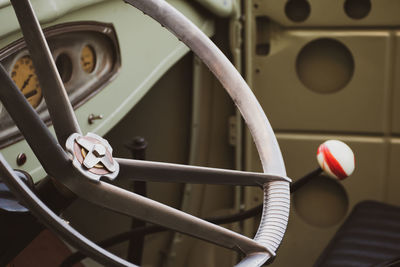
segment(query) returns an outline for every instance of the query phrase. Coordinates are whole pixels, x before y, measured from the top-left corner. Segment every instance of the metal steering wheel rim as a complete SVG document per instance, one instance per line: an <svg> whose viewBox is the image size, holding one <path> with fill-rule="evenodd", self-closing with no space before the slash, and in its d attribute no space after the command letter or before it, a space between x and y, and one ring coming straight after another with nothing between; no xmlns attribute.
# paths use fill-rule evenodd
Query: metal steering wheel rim
<svg viewBox="0 0 400 267"><path fill-rule="evenodd" d="M241 113L252 135L260 157L264 173L278 177L262 184L264 195L264 205L259 228L253 242L247 247L246 239L243 243L233 241L240 235L230 233L228 229L221 234L225 235L220 237L216 234L217 238L221 238L216 244L222 245L224 239L236 245L232 247L246 253L246 257L235 266L260 266L271 257L275 256L275 252L280 244L286 229L288 219L290 202L289 184L290 180L286 176L285 167L277 141L270 125L260 105L244 80L231 63L209 38L184 16L166 2L162 0L123 0L127 3L137 8L150 16L169 30L183 42L205 63L218 79L234 101ZM44 205L14 173L1 156L0 173L9 187L18 195L28 208L50 228L59 233L62 237L94 258L108 265L123 266L133 266L133 265L111 254L79 234ZM84 197L85 191L101 189L112 197L119 195L124 196L125 206L129 203L128 198L136 198L138 202L145 200L122 191L102 182L96 185L89 181L77 181L81 175L72 168L68 156L54 140L51 147L57 156L57 166L51 166L38 157L47 172L57 178L72 191L79 196ZM32 120L36 120L29 105L26 101L9 79L5 86L14 88L16 98L20 98L21 105L24 105ZM35 147L33 142L24 134L35 153L42 148ZM198 223L198 219L183 217L190 224L192 219L194 224ZM0 97L3 102L11 96L0 93ZM113 209L109 203L101 203L103 207ZM46 135L44 141L53 140L51 135ZM48 130L46 126L40 125L44 134ZM168 211L175 215L180 215L169 207ZM3 79L7 79L5 71L2 72ZM60 175L59 168L67 170ZM150 205L153 204L147 200L143 204ZM13 0L13 6L17 5L18 0ZM121 164L125 164L124 160L117 160ZM216 229L207 224L208 229ZM201 234L193 235L202 238ZM56 130L57 138L61 139ZM120 208L118 212L125 213ZM93 196L94 200L99 196ZM11 108L5 104L6 108ZM40 121L35 121L39 125Z"/></svg>

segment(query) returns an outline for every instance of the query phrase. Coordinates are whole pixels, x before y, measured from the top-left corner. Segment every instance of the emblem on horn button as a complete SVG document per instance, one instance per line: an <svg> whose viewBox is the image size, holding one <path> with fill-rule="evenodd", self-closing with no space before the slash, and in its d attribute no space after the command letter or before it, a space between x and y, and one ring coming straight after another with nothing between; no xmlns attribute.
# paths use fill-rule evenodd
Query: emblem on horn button
<svg viewBox="0 0 400 267"><path fill-rule="evenodd" d="M99 181L102 176L106 177L111 180L113 180L117 177L119 170L119 166L112 156L112 149L108 141L93 133L89 133L85 136L75 133L68 138L66 142L66 148L73 156L73 165L84 175L92 180Z"/></svg>

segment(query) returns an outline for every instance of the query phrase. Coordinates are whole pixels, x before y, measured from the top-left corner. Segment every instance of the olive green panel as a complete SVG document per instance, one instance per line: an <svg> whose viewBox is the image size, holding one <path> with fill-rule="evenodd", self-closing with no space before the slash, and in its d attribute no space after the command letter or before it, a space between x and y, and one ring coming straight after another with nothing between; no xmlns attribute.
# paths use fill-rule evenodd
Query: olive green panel
<svg viewBox="0 0 400 267"><path fill-rule="evenodd" d="M371 133L380 133L384 131L386 117L388 113L385 109L385 101L389 101L387 93L389 83L387 74L390 70L390 33L382 31L320 31L284 30L276 27L270 30L270 53L264 56L256 55L255 45L251 48L254 52L252 61L253 83L254 90L275 130L317 131L322 132L332 131L336 132Z"/></svg>
<svg viewBox="0 0 400 267"><path fill-rule="evenodd" d="M107 132L141 99L155 82L180 58L187 52L188 48L169 32L153 20L137 10L121 1L108 1L97 5L93 5L68 14L51 24L56 24L70 21L91 20L113 23L119 39L122 62L122 69L115 80L90 100L75 111L83 133L92 132L103 135ZM16 156L23 151L27 156L27 162L23 166L18 168L28 171L36 181L45 174L33 154L23 140L1 151L12 166L16 169ZM169 1L209 35L213 33L213 22L207 14L200 13L186 1ZM20 34L14 34L0 40L0 47L4 46L17 38ZM103 115L103 120L97 120L93 125L88 123L89 114Z"/></svg>
<svg viewBox="0 0 400 267"><path fill-rule="evenodd" d="M340 139L351 146L356 156L356 170L352 176L341 182L329 177L321 177L314 180L292 195L291 211L288 228L283 242L277 254L277 258L271 266L293 266L295 261L297 266L311 266L354 206L360 201L370 199L382 201L386 200L386 188L395 185L386 180L386 170L389 150L383 138L322 135L276 134L287 166L288 175L295 180L317 167L316 154L319 144L328 139Z"/></svg>
<svg viewBox="0 0 400 267"><path fill-rule="evenodd" d="M132 142L135 136L143 136L148 143L146 154L146 160L186 164L189 151L191 107L191 71L192 55L188 54L171 67L128 114L107 133L105 137L110 143L113 148L113 153L118 157L131 158L130 150L125 146ZM117 214L81 200L77 200L65 213L64 217L70 221L72 226L93 240L101 240L130 229L132 219L126 216ZM146 241L143 254L143 266L160 266L165 256L160 251L166 252L173 232L163 233L146 236ZM175 183L147 183L147 196L152 199L176 208L180 207L183 184ZM126 242L118 246L112 248L112 252L126 257L128 247ZM132 184L126 181L117 185L132 189ZM90 266L101 266L91 261Z"/></svg>
<svg viewBox="0 0 400 267"><path fill-rule="evenodd" d="M388 166L387 189L387 202L396 205L400 205L400 166L399 162L400 156L400 139L391 139L390 154L390 158L388 162L389 168Z"/></svg>
<svg viewBox="0 0 400 267"><path fill-rule="evenodd" d="M168 70L140 101L105 137L113 147L115 156L130 158L130 152L126 147L132 140L134 136L144 136L148 142L146 160L187 164L189 159L189 164L227 168L232 168L234 164L233 148L229 144L227 138L227 122L230 115L234 113L233 102L209 70L189 53ZM172 244L172 232L146 236L142 266L232 266L237 261L236 252L190 237L179 234ZM214 185L186 185L183 193L183 184L169 183L147 183L148 197L174 207L183 209L191 214L201 217L234 214L234 187ZM64 216L76 228L89 237L98 240L128 230L130 226L130 219L94 206L83 201L79 201L71 206ZM127 243L112 248L112 252L126 256ZM90 260L86 260L87 266L100 266ZM193 102L198 102L196 104L195 114L191 115ZM182 197L187 197L186 203L181 203ZM124 183L124 187L132 188L130 184ZM192 60L194 67L197 71L192 71ZM228 225L231 229L234 225Z"/></svg>
<svg viewBox="0 0 400 267"><path fill-rule="evenodd" d="M231 115L235 113L231 99L218 81L199 58L195 57L193 61L193 83L191 136L189 160L189 165L208 166L229 169L234 168L234 150L228 141L228 122ZM237 259L237 253L179 233L175 233L167 253L163 266L173 267L186 266L233 266ZM204 217L235 213L234 204L234 187L214 185L186 184L182 198L181 210L199 217ZM217 23L216 28L215 43L226 52L228 43L226 37L227 23ZM232 230L232 225L227 226Z"/></svg>
<svg viewBox="0 0 400 267"><path fill-rule="evenodd" d="M254 0L245 2L247 17L245 27L246 78L262 105L277 135L289 175L294 181L318 167L316 159L317 146L327 139L337 139L347 142L354 151L356 159L356 170L352 176L340 183L334 179L324 176L315 179L292 195L291 212L287 231L273 266L311 266L354 206L362 200L372 199L399 205L400 169L398 162L400 155L400 141L395 137L400 131L400 79L397 74L400 63L398 33L392 26L399 26L400 1L349 1L307 1L303 0L271 1ZM245 161L247 169L260 170L257 153L247 133ZM246 188L245 205L254 206L254 192ZM248 224L246 230L248 234L256 229L255 222ZM371 3L369 12L365 3ZM305 5L309 6L309 15Z"/></svg>
<svg viewBox="0 0 400 267"><path fill-rule="evenodd" d="M394 61L393 78L393 89L394 87L393 94L393 113L392 117L393 119L392 123L393 127L392 129L394 134L398 135L399 133L400 135L400 32L397 31L395 37L395 50L396 52L394 56L395 62Z"/></svg>
<svg viewBox="0 0 400 267"><path fill-rule="evenodd" d="M356 0L270 0L253 0L253 8L255 13L266 15L275 21L282 25L289 26L323 27L364 26L396 26L400 25L400 19L399 15L400 5L400 1L396 0L366 0L362 1Z"/></svg>

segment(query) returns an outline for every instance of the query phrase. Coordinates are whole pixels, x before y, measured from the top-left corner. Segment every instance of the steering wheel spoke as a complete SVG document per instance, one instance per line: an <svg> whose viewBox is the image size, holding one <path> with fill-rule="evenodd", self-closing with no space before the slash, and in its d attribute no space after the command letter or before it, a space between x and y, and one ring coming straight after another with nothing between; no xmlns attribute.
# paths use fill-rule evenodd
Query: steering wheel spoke
<svg viewBox="0 0 400 267"><path fill-rule="evenodd" d="M269 253L271 257L275 253L266 247L249 238L219 226L203 220L163 204L104 182L97 183L87 179L74 186L70 186L71 190L80 197L94 204L111 210L116 212L130 216L180 232L189 235L202 239L226 248L236 250L248 255L254 253Z"/></svg>
<svg viewBox="0 0 400 267"><path fill-rule="evenodd" d="M38 20L29 1L30 0L11 0L12 4L20 25L24 38L32 59L39 82L42 88L46 103L59 143L63 146L70 135L74 133L81 133L81 131L72 107L60 76Z"/></svg>
<svg viewBox="0 0 400 267"><path fill-rule="evenodd" d="M0 63L0 99L6 109L14 121L38 159L48 174L57 177L61 170L63 170L68 165L70 161L63 149L62 149L41 119L23 95L9 76L4 68Z"/></svg>
<svg viewBox="0 0 400 267"><path fill-rule="evenodd" d="M137 266L122 259L103 249L86 238L74 229L67 223L59 217L42 202L29 188L20 178L19 179L0 153L0 175L3 181L34 215L48 227L58 233L61 237L72 245L79 248L86 254L100 262L104 263L108 266L127 266L134 267Z"/></svg>
<svg viewBox="0 0 400 267"><path fill-rule="evenodd" d="M201 184L217 184L230 185L253 186L258 186L262 187L265 184L272 181L285 181L290 182L289 178L271 174L221 169L186 165L139 160L114 158L120 165L120 172L116 179L121 180L126 180L160 182L194 183Z"/></svg>

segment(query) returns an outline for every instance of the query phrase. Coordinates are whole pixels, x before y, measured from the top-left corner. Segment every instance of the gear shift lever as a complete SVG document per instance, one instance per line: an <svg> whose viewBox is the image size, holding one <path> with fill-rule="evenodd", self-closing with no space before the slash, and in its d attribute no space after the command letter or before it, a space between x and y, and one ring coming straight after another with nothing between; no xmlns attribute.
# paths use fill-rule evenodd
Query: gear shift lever
<svg viewBox="0 0 400 267"><path fill-rule="evenodd" d="M354 154L351 148L343 142L336 140L328 140L321 144L318 149L317 154L317 160L320 166L320 167L311 172L298 180L291 185L291 194L297 190L307 183L312 179L319 176L323 172L335 179L342 180L346 178L352 174L355 168L355 159Z"/></svg>
<svg viewBox="0 0 400 267"><path fill-rule="evenodd" d="M337 179L342 180L346 178L352 174L355 168L355 159L354 154L350 147L344 143L340 141L336 140L328 140L319 146L317 154L317 159L320 166L325 173L332 177Z"/></svg>

